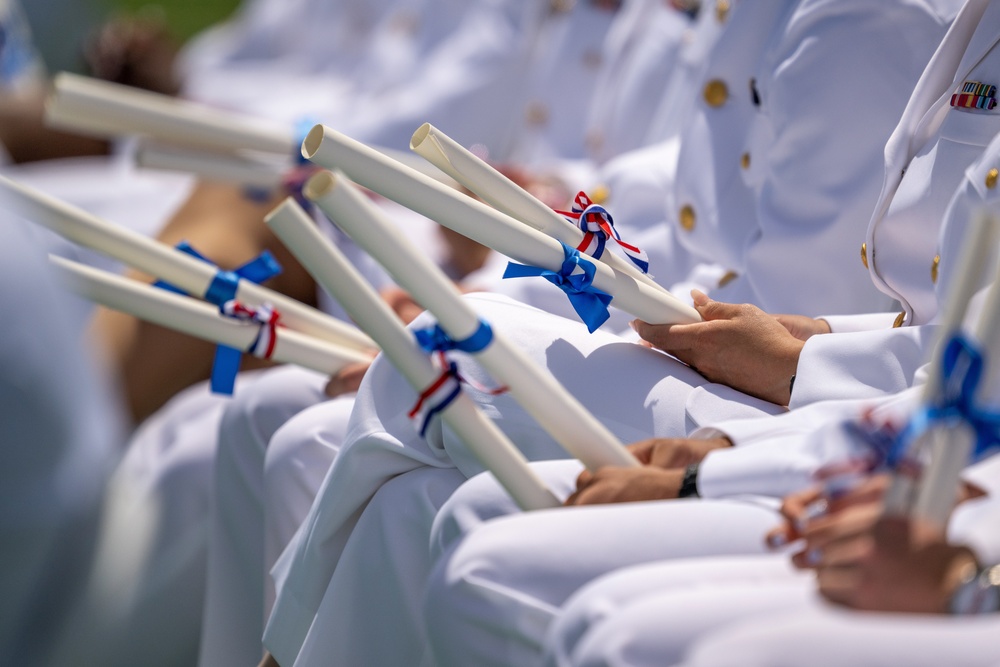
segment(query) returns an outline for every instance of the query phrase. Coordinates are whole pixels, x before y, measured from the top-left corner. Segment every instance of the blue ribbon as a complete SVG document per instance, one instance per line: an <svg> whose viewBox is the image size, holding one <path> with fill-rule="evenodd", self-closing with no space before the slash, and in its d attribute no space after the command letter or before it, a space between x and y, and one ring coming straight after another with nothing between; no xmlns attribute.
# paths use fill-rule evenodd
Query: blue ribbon
<svg viewBox="0 0 1000 667"><path fill-rule="evenodd" d="M301 151L301 147L310 131L319 122L313 117L306 116L299 119L295 125L295 135L297 139L296 147L293 156L295 163L301 165L310 162L304 156Z"/></svg>
<svg viewBox="0 0 1000 667"><path fill-rule="evenodd" d="M489 346L493 338L492 329L486 321L480 319L478 329L467 338L460 340L455 340L437 324L423 329L414 330L414 334L420 347L430 354L436 352L446 352L452 350L457 350L469 353L477 353Z"/></svg>
<svg viewBox="0 0 1000 667"><path fill-rule="evenodd" d="M256 283L260 283L281 273L283 269L270 252L265 250L256 258L231 271L219 269L205 292L204 299L220 308L227 302L235 298L240 280L244 279ZM233 393L235 378L239 371L243 350L222 345L217 345L215 353L210 381L212 393L229 395ZM176 245L177 249L206 263L214 266L214 263L196 250L186 240ZM154 286L176 293L190 296L187 292L167 282L157 281Z"/></svg>
<svg viewBox="0 0 1000 667"><path fill-rule="evenodd" d="M539 276L554 284L566 293L574 309L592 333L610 317L607 306L611 303L613 297L592 285L596 269L593 263L583 257L580 252L564 243L560 243L564 251L564 261L558 272L539 267L523 265L511 262L507 266L503 279ZM578 266L583 273L573 273Z"/></svg>
<svg viewBox="0 0 1000 667"><path fill-rule="evenodd" d="M983 354L977 346L958 332L948 342L942 356L942 380L943 390L941 399L937 404L926 406L914 414L887 457L887 465L894 469L903 459L907 449L918 437L933 427L953 425L963 422L969 425L977 436L972 456L975 461L1000 444L1000 414L979 408L975 403L975 395L983 374L984 364Z"/></svg>

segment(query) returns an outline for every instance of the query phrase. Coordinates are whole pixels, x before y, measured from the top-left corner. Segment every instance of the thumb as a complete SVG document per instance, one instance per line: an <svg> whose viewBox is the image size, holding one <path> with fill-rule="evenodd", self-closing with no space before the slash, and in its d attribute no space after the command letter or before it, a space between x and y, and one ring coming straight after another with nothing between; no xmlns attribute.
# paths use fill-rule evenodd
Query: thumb
<svg viewBox="0 0 1000 667"><path fill-rule="evenodd" d="M739 312L739 305L715 301L702 292L696 289L692 289L691 294L694 306L705 321L712 320L731 319L737 316Z"/></svg>

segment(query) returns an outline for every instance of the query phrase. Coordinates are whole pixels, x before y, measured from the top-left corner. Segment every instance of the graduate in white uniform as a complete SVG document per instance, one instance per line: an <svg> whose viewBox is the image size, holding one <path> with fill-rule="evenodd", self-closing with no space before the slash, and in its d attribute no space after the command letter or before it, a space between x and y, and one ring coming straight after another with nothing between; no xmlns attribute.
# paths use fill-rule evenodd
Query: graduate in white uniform
<svg viewBox="0 0 1000 667"><path fill-rule="evenodd" d="M607 566L614 570L616 557L635 563L640 549L673 548L663 544L651 544L652 536L627 538L629 524L638 532L658 515L653 507L629 509L627 524L614 508L593 508L589 517L564 526L553 511L489 525L472 532L439 570L431 587L431 639L452 657L478 644L482 653L504 652L481 635L456 643L434 628L446 628L451 623L469 623L478 627L506 628L521 614L531 614L542 627L544 619L587 575ZM914 234L921 218L906 210L919 200L921 208L942 194L936 186L948 187L950 171L960 176L969 152L976 150L968 132L961 136L969 143L955 143L949 137L973 128L983 133L997 129L995 116L948 106L953 93L962 89L967 79L989 71L997 38L996 22L985 3L968 2L918 86L889 148L904 146L904 156L887 149L887 183L883 196L888 216L877 210L871 226L877 230L900 228L909 220L909 234ZM822 441L805 460L799 455L789 458L786 444L775 437L789 435L784 422L804 421L809 415L831 413L827 406L819 405L793 412L770 425L769 419L719 425L705 435L724 433L738 446L710 453L698 471L697 489L704 497L740 493L782 494L808 479L810 455L818 455L812 466L823 461ZM853 368L864 369L853 395L863 398L891 378L912 377L926 351L926 327L914 327L911 331L883 337L883 360L892 362L862 365L859 357ZM586 492L593 500L628 499L628 490L639 488L643 477L672 476L675 492L681 485L684 468L633 475L603 472ZM438 518L446 545L476 522L478 501L473 496L485 497L481 487L476 494L468 494L464 506L456 494L452 510ZM501 538L508 531L533 534L540 542L533 551L546 551L546 562L532 563L532 556ZM528 651L537 650L539 627L523 627L505 641ZM834 383L830 398L847 397L838 374L826 373L812 379L817 383L807 395L815 399L820 379ZM573 570L547 566L590 550L575 584ZM910 141L918 121L929 107L936 117L930 127L924 126L923 146ZM672 503L663 503L659 524L684 520ZM594 545L591 536L617 530L622 541L609 548L607 541ZM927 290L914 278L904 305L916 303ZM902 284L887 262L879 267L885 273L880 280ZM815 340L834 344L839 336L813 336L806 345L806 352ZM844 363L852 345L845 345L841 358L840 378L852 365ZM899 185L899 161L909 162L908 176ZM987 166L979 182L968 187L984 188L991 180ZM799 360L798 372L801 378L808 358L805 351ZM921 180L934 172L930 188L913 177L918 172ZM761 437L763 449L741 446ZM934 315L926 310L916 310L920 319ZM508 564L503 574L492 568L499 563ZM490 591L487 602L473 590ZM487 545L494 547L490 556L478 549ZM857 337L857 343L873 339L868 334ZM935 131L941 136L938 141L927 141ZM734 537L721 546L732 550ZM461 621L450 614L462 608ZM801 389L796 382L792 403ZM890 246L879 238L879 249ZM800 436L792 429L792 443ZM923 285L933 283L928 273ZM961 235L944 236L947 242ZM724 481L727 475L736 483ZM911 265L920 261L910 258ZM625 485L626 491L615 491Z"/></svg>
<svg viewBox="0 0 1000 667"><path fill-rule="evenodd" d="M359 543L365 539L379 539L378 521L372 521L372 527L358 531L358 538L351 533L357 510L365 506L368 498L361 489L359 471L363 469L362 464L342 462L356 457L360 462L365 456L375 456L377 451L384 449L380 456L389 451L400 451L398 443L405 443L404 451L412 449L414 458L425 465L438 466L447 465L443 457L445 449L463 472L477 468L467 455L454 445L450 449L447 434L443 445L435 441L427 449L411 442L414 438L404 432L402 423L389 427L379 422L373 408L383 415L403 411L404 396L393 396L380 389L377 409L367 404L355 408L356 438L348 448L342 451L340 463L336 464L326 482L332 503L333 493L337 493L337 507L330 513L326 512L327 503L323 503L321 511L324 523L323 529L312 529L301 542L300 563L295 563L305 572L323 572L321 576L305 576L298 572L284 570L285 562L280 563L276 572L286 587L280 591L276 611L283 607L282 595L286 597L284 604L289 611L273 613L266 637L268 641L273 638L277 650L275 654L279 661L286 660L288 654L280 655L283 648L276 645L290 637L292 642L296 641L287 625L281 622L282 614L294 624L309 623L310 607L316 604L320 594L316 582L325 580L332 569L334 579L327 591L326 601L318 619L328 613L331 618L337 614L336 596L333 592L339 585L336 580L349 581L354 571L347 567L341 576L331 566L345 548L353 550L351 541ZM700 385L701 381L682 370L672 371L674 375L661 382L658 389L663 392L664 400L644 403L654 405L653 414L636 419L630 408L625 408L622 414L628 415L631 419L613 413L609 405L599 405L583 396L584 402L594 407L598 414L620 436L652 420L665 429L661 433L685 434L692 424L687 420L692 414L674 397L692 395L690 387ZM508 406L502 399L490 399L492 412L498 416L501 427L514 435L514 439L528 449L529 456L539 458L559 455L551 452L551 440L538 433L535 427L504 413ZM573 341L578 340L571 327L562 326L559 333L543 334L538 331L529 331L534 339L529 351L541 359L545 358L544 350L555 338L565 338L572 331ZM728 390L722 392L720 386L703 402L710 410L725 411L734 416L735 404L725 399L737 395ZM654 363L651 359L642 366L630 364L629 369L635 371L634 383L647 387L657 384L647 374L657 375L662 379L665 368L650 367ZM409 469L414 465L399 457L399 467L386 466L384 471L369 471L370 479L368 483L377 486L381 480ZM743 397L744 405L739 408L744 415L763 415L781 409L775 406ZM402 562L410 557L411 550L382 549L382 553L399 554L400 567L410 567ZM504 313L500 305L492 304L483 312L487 318L500 322L491 316ZM357 490L358 502L345 502L345 493L352 488ZM570 390L579 393L587 392L586 388L570 382ZM588 342L587 348L577 352L579 357L586 358L589 350L594 350ZM382 387L390 387L395 384L387 378L379 381ZM527 331L523 316L518 314L518 326ZM536 323L544 330L545 318L539 317ZM372 550L357 548L356 553L367 553ZM377 517L380 512L371 508L370 515ZM386 431L392 434L388 439L378 431ZM661 363L670 364L667 360L660 358ZM554 367L553 361L549 360L550 367ZM531 431L531 438L524 437ZM512 307L509 312L517 313ZM367 521L363 514L361 521ZM295 591L289 585L291 581Z"/></svg>

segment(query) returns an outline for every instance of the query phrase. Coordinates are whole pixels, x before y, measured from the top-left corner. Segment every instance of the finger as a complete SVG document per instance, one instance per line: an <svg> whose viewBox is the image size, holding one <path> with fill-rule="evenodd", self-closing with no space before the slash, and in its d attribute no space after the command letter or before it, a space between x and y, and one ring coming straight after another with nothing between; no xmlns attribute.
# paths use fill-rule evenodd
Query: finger
<svg viewBox="0 0 1000 667"><path fill-rule="evenodd" d="M593 482L593 474L588 470L583 470L578 476L576 482L576 486L578 491L584 488Z"/></svg>
<svg viewBox="0 0 1000 667"><path fill-rule="evenodd" d="M765 537L765 543L769 549L774 550L780 549L795 540L798 536L793 527L787 522L776 527L768 532Z"/></svg>
<svg viewBox="0 0 1000 667"><path fill-rule="evenodd" d="M740 304L730 304L713 300L699 290L693 289L691 293L695 309L699 312L704 320L732 319L740 313L742 308Z"/></svg>
<svg viewBox="0 0 1000 667"><path fill-rule="evenodd" d="M655 449L656 439L649 439L627 445L627 449L631 452L642 465L650 465L652 455Z"/></svg>
<svg viewBox="0 0 1000 667"><path fill-rule="evenodd" d="M821 567L832 567L859 566L873 552L874 540L869 536L860 536L849 539L833 541L819 551L820 555L817 565Z"/></svg>
<svg viewBox="0 0 1000 667"><path fill-rule="evenodd" d="M811 505L822 498L822 491L821 487L816 486L786 496L780 509L781 513L788 521L794 525L802 520L805 514L807 506Z"/></svg>

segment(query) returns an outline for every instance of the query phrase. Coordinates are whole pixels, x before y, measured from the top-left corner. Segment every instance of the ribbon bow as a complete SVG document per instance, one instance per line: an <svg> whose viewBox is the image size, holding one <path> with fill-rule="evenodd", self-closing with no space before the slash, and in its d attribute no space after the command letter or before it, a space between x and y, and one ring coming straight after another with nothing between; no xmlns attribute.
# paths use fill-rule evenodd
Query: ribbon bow
<svg viewBox="0 0 1000 667"><path fill-rule="evenodd" d="M256 283L262 282L281 273L283 269L270 252L265 250L256 258L231 271L219 269L207 289L203 299L219 307L223 315L226 304L235 300L240 279ZM231 395L234 387L235 376L239 369L239 360L242 351L219 344L216 349L211 378L211 390L215 393ZM214 264L185 241L177 245L177 249L213 266ZM190 296L188 293L164 281L158 281L153 285L169 291Z"/></svg>
<svg viewBox="0 0 1000 667"><path fill-rule="evenodd" d="M538 267L509 262L502 278L514 278L540 276L558 287L565 292L578 315L592 333L610 317L607 306L612 302L612 296L591 285L596 271L593 263L582 257L579 251L560 242L564 252L564 260L558 272ZM583 273L573 273L579 267Z"/></svg>
<svg viewBox="0 0 1000 667"><path fill-rule="evenodd" d="M476 331L465 339L455 340L437 324L423 329L414 330L415 338L422 349L433 355L442 371L438 378L420 394L416 403L409 413L409 417L416 423L419 433L423 437L433 417L441 412L458 397L463 383L490 395L497 395L507 391L507 387L487 388L466 379L459 373L456 363L445 356L445 352L457 350L469 353L477 353L487 348L493 340L493 331L486 321L480 320Z"/></svg>
<svg viewBox="0 0 1000 667"><path fill-rule="evenodd" d="M962 422L968 424L975 433L976 438L972 456L976 460L1000 444L1000 414L982 409L975 404L976 392L983 375L984 361L982 352L975 344L960 333L956 333L948 342L942 356L942 394L940 400L935 404L925 406L915 413L890 452L887 463L891 468L903 462L907 449L918 437L933 427L953 425Z"/></svg>
<svg viewBox="0 0 1000 667"><path fill-rule="evenodd" d="M585 192L581 191L576 195L571 211L555 211L584 231L584 238L577 247L578 250L599 260L605 251L608 239L612 239L621 249L628 259L644 273L648 273L649 265L647 254L639 248L623 241L616 229L611 214L603 207L593 203Z"/></svg>
<svg viewBox="0 0 1000 667"><path fill-rule="evenodd" d="M242 352L245 352L262 359L270 359L275 348L277 337L277 328L281 314L269 304L263 304L255 309L247 306L232 298L220 306L220 312L223 316L246 322L256 322L259 326L258 333L246 350L219 345L216 349L211 378L211 388L214 393L232 394L235 378L239 370Z"/></svg>

